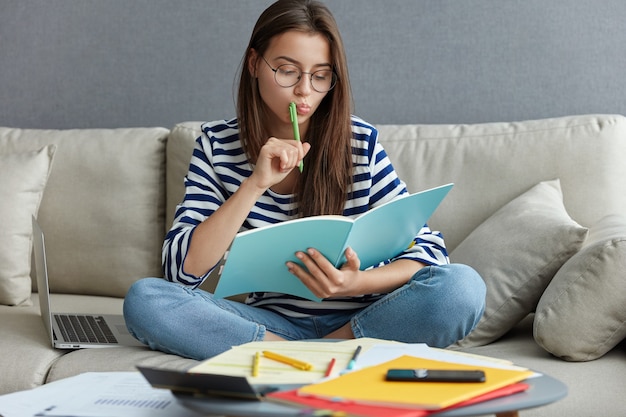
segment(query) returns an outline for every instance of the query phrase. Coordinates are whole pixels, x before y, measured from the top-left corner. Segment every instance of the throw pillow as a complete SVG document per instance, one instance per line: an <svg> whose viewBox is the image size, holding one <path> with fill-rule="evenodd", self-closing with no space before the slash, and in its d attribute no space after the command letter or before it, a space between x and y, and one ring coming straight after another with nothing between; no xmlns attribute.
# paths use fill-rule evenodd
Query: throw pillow
<svg viewBox="0 0 626 417"><path fill-rule="evenodd" d="M2 172L0 179L0 304L7 305L30 304L31 284L30 272L31 264L32 231L31 216L37 214L41 200L47 181L55 148L52 144L36 151L0 154L0 165Z"/></svg>
<svg viewBox="0 0 626 417"><path fill-rule="evenodd" d="M486 311L475 329L464 340L457 342L456 347L464 347L484 345L498 339L534 310L545 288L564 262L580 249L588 230L571 219L564 208L559 179L540 183L502 207L467 236L451 254L451 259L455 262L470 265L481 275L487 285Z"/></svg>
<svg viewBox="0 0 626 417"><path fill-rule="evenodd" d="M626 217L619 215L612 215L604 218L590 230L589 237L583 249L564 264L555 276L540 299L534 319L534 334L536 342L549 352L568 361L586 361L596 359L604 355L626 337L626 280L624 276L626 269Z"/></svg>

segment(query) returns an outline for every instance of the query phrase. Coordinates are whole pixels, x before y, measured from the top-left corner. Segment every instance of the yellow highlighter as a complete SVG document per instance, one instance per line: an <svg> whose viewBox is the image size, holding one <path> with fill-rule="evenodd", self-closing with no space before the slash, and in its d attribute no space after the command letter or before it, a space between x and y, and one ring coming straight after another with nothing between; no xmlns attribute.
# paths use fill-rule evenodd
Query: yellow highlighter
<svg viewBox="0 0 626 417"><path fill-rule="evenodd" d="M259 374L259 368L260 356L260 352L256 352L254 356L253 355L252 374L253 377L257 377Z"/></svg>
<svg viewBox="0 0 626 417"><path fill-rule="evenodd" d="M309 363L305 362L292 358L276 353L268 351L263 351L263 356L269 359L277 361L283 363L287 364L295 368L307 371L313 370L313 365Z"/></svg>
<svg viewBox="0 0 626 417"><path fill-rule="evenodd" d="M290 118L292 123L294 135L294 138L296 141L300 141L300 136L298 123L297 116L296 104L295 102L291 102L289 106ZM303 161L300 161L298 168L301 173L303 172Z"/></svg>

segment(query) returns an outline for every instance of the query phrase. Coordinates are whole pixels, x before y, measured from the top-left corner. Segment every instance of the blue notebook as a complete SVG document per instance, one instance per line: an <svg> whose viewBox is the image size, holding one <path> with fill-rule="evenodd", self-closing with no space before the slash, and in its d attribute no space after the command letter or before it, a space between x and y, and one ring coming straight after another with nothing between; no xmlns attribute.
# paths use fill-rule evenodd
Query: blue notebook
<svg viewBox="0 0 626 417"><path fill-rule="evenodd" d="M219 298L253 292L275 292L289 294L316 301L320 301L299 279L288 272L285 262L290 261L301 264L294 254L312 247L318 250L337 267L345 262L344 250L350 246L360 258L362 270L398 255L410 246L414 238L450 190L454 184L448 184L417 193L404 196L368 211L355 219L342 216L329 215L309 217L288 221L265 227L239 233L234 239L228 254L214 294Z"/></svg>

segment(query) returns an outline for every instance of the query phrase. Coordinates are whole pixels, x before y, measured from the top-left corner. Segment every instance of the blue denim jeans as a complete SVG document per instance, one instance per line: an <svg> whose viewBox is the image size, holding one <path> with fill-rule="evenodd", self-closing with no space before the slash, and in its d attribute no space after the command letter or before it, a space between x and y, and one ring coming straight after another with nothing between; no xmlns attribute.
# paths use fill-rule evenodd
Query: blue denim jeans
<svg viewBox="0 0 626 417"><path fill-rule="evenodd" d="M445 347L466 336L477 324L484 310L486 290L483 280L474 270L464 265L449 265L425 267L418 272L404 285L363 309L303 318L288 317L267 309L249 306L235 301L217 298L203 290L193 289L158 278L146 278L133 283L125 299L124 314L128 329L136 338L153 349L201 360L214 356L240 344L263 340L267 330L288 340L320 339L349 322L355 337L369 337L413 343L425 343L433 347Z"/></svg>

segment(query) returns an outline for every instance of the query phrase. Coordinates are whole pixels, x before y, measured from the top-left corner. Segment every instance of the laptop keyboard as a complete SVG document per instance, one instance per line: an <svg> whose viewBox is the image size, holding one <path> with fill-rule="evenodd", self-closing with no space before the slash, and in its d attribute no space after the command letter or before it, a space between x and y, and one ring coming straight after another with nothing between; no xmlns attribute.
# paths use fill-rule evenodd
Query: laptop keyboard
<svg viewBox="0 0 626 417"><path fill-rule="evenodd" d="M71 343L103 343L118 344L117 340L102 316L68 315L58 314L54 316L57 323L65 340Z"/></svg>

